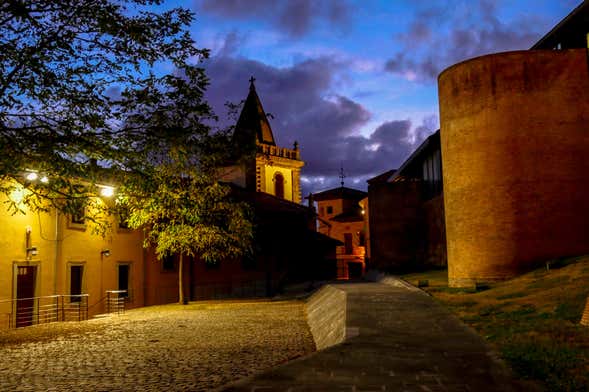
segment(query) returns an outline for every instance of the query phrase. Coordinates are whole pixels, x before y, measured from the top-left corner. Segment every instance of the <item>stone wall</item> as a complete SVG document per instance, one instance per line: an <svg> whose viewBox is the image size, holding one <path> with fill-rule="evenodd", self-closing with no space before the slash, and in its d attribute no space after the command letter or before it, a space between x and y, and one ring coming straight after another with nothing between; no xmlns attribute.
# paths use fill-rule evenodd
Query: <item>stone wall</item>
<svg viewBox="0 0 589 392"><path fill-rule="evenodd" d="M317 351L334 345L343 342L346 337L346 292L328 284L322 288L316 293L310 297L306 304L306 308L307 320L316 345Z"/></svg>
<svg viewBox="0 0 589 392"><path fill-rule="evenodd" d="M543 260L589 253L589 197L589 158L589 71L587 50L577 49L557 51L524 51L494 54L459 63L445 70L439 77L439 91L442 157L443 161L449 284L453 286L472 286L475 282L506 279L531 268Z"/></svg>

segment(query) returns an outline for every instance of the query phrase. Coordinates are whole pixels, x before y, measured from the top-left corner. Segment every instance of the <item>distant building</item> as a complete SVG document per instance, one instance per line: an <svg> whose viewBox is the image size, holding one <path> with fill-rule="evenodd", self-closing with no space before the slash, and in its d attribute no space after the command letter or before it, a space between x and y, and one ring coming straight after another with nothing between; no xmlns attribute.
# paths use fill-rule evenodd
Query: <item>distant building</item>
<svg viewBox="0 0 589 392"><path fill-rule="evenodd" d="M364 275L365 269L365 250L364 211L359 202L367 196L365 192L343 186L331 189L307 197L311 202L317 202L317 232L337 240L344 244L337 247L337 279L343 279L359 278Z"/></svg>
<svg viewBox="0 0 589 392"><path fill-rule="evenodd" d="M566 17L560 22L549 32L536 43L532 46L531 50L552 49L559 50L589 48L589 1L585 0Z"/></svg>
<svg viewBox="0 0 589 392"><path fill-rule="evenodd" d="M427 138L397 170L390 170L368 180L368 216L370 260L369 267L384 271L393 272L408 271L434 267L442 267L446 265L446 250L440 142L439 131Z"/></svg>
<svg viewBox="0 0 589 392"><path fill-rule="evenodd" d="M587 196L589 180L589 61L587 54L587 34L589 30L589 4L586 0L537 43L529 50L486 55L456 64L443 71L438 78L440 113L449 285L454 286L471 286L478 282L501 280L529 270L548 259L589 253L589 200Z"/></svg>

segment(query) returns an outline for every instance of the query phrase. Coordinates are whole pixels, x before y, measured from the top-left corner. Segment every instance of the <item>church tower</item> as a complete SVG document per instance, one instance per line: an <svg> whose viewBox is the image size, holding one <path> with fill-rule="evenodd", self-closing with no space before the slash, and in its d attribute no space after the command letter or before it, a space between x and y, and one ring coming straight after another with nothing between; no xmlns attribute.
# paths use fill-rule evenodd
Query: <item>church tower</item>
<svg viewBox="0 0 589 392"><path fill-rule="evenodd" d="M245 182L246 188L270 194L283 199L297 203L301 203L300 171L304 164L300 157L300 152L296 141L292 149L277 146L273 132L254 85L255 80L252 76L250 80L249 93L245 102L234 131L233 140L236 148L248 148L255 153L255 164L252 156L245 172Z"/></svg>

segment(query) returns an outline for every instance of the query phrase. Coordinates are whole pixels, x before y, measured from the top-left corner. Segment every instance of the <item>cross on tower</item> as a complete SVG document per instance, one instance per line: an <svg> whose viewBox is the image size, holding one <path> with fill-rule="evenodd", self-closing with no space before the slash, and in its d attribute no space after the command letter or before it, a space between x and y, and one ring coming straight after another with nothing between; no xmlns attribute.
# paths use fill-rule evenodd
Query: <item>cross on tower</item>
<svg viewBox="0 0 589 392"><path fill-rule="evenodd" d="M250 89L251 89L255 88L254 83L256 79L252 76L251 77L249 80L250 84Z"/></svg>

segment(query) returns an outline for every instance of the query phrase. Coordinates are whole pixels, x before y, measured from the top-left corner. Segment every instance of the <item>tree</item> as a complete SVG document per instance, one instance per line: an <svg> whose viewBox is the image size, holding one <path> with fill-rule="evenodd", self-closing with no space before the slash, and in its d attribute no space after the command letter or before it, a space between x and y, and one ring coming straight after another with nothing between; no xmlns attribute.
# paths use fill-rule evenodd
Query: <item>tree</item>
<svg viewBox="0 0 589 392"><path fill-rule="evenodd" d="M234 199L231 194L231 188L226 184L221 184L213 174L202 168L183 167L182 160L171 159L169 162L158 167L149 186L143 187L143 192L133 192L125 199L125 203L132 207L128 221L131 228L142 228L146 231L145 246L153 245L159 260L168 255L179 254L178 279L179 302L184 304L183 273L183 260L185 256L197 257L207 263L217 263L221 261L242 256L249 252L252 238L252 228L249 205Z"/></svg>
<svg viewBox="0 0 589 392"><path fill-rule="evenodd" d="M158 12L150 11L149 6L160 5L161 0L62 0L7 0L0 4L0 136L0 181L0 192L10 195L16 182L29 190L22 203L34 210L45 209L51 206L71 214L81 202L98 193L95 184L107 178L121 183L130 175L141 173L145 164L146 155L159 145L166 144L171 124L166 124L157 132L154 114L149 128L140 128L146 123L137 122L131 127L128 119L145 110L168 111L175 97L186 84L181 80L187 76L193 80L194 95L201 95L206 85L204 71L197 66L198 61L207 56L207 51L196 48L187 30L193 19L192 12L179 8ZM23 175L26 169L48 178L49 182L28 181ZM212 115L206 103L201 102L197 115L201 118ZM171 75L157 72L160 64L168 64L175 70ZM169 115L161 121L174 121L173 116ZM203 132L202 128L190 132Z"/></svg>
<svg viewBox="0 0 589 392"><path fill-rule="evenodd" d="M251 226L246 205L232 199L228 186L217 182L217 168L227 163L228 139L226 132L212 132L210 125L216 118L203 97L208 81L199 63L209 52L196 47L188 32L194 14L181 8L157 12L148 7L161 5L161 0L9 0L0 4L0 149L0 191L8 195L17 183L29 190L22 202L35 211L54 207L66 213L76 212L80 204L99 194L96 185L108 181L116 184L119 196L117 203L107 203L97 216L89 218L106 227L108 223L103 217L122 208L130 209L129 223L133 227L147 229L146 244L155 246L158 258L168 254L198 255L209 263L247 252L251 238ZM22 174L27 169L49 178L49 182L27 180ZM162 64L174 70L167 74L160 71Z"/></svg>

